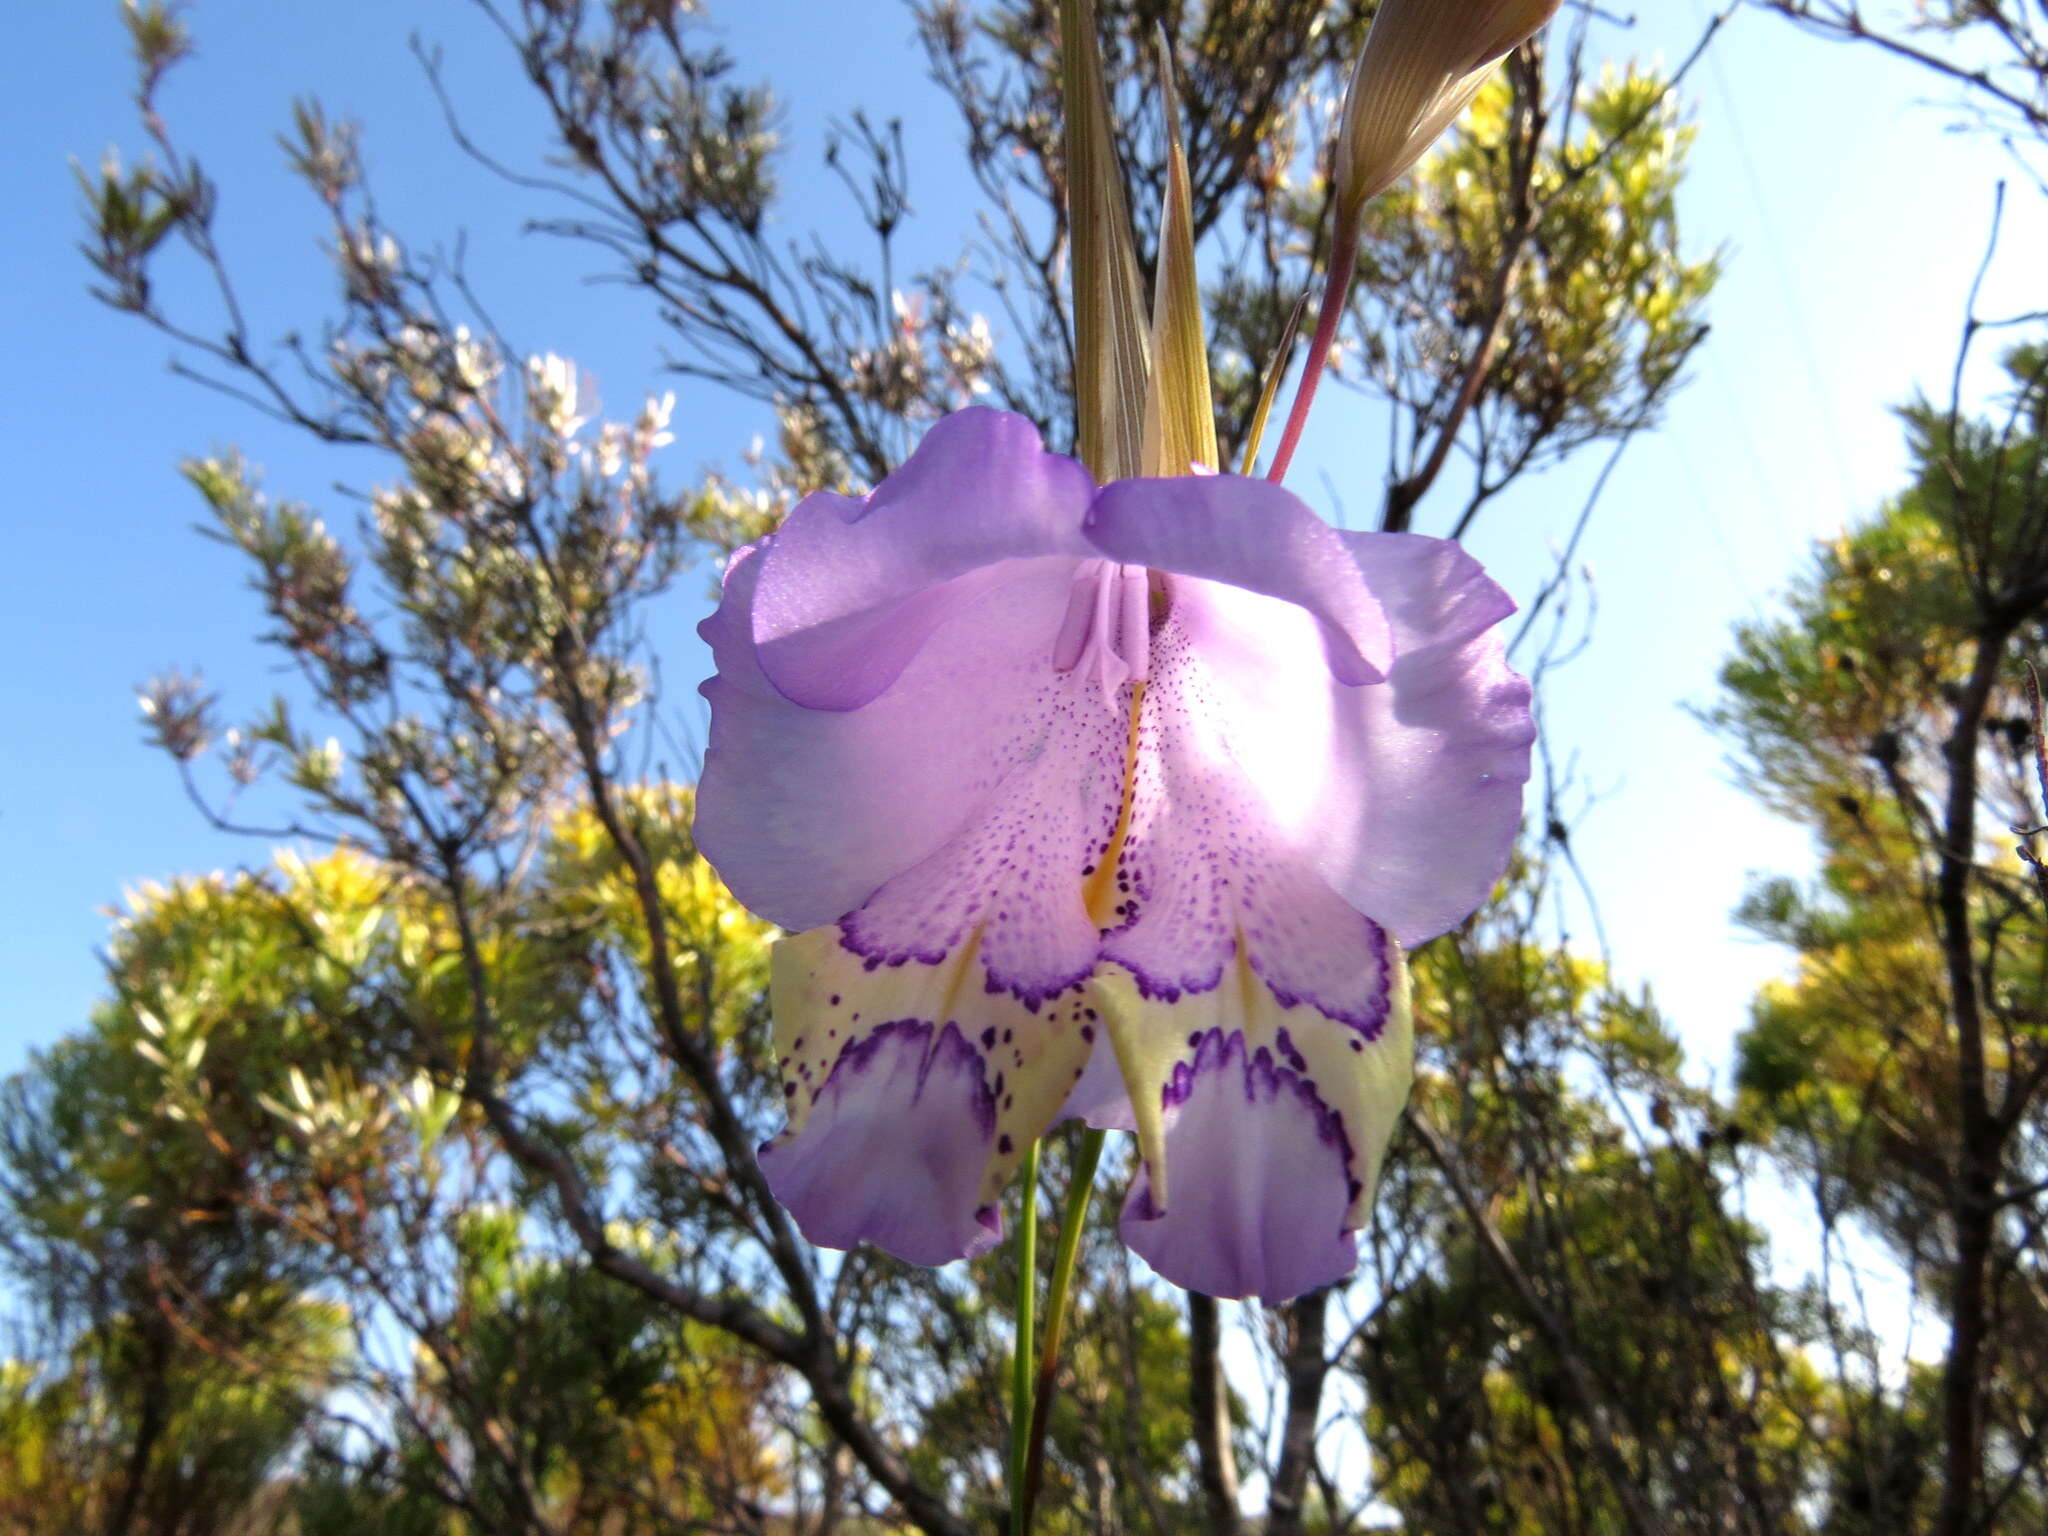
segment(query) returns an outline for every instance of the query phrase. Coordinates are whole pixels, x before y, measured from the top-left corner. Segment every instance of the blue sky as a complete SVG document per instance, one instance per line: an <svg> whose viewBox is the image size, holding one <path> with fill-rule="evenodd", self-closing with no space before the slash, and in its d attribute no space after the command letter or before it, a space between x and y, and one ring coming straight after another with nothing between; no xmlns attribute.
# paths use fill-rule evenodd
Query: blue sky
<svg viewBox="0 0 2048 1536"><path fill-rule="evenodd" d="M1743 15L1686 91L1701 131L1681 217L1695 250L1729 247L1729 271L1713 303L1714 334L1665 429L1622 462L1581 552L1598 574L1600 621L1591 652L1554 682L1549 719L1553 743L1600 796L1578 836L1622 970L1653 982L1704 1070L1720 1070L1750 993L1782 960L1732 933L1726 919L1750 870L1804 870L1808 849L1730 788L1718 748L1680 708L1706 697L1732 621L1763 612L1811 543L1873 505L1897 483L1903 455L1888 406L1919 388L1945 389L1964 295L2005 163L1992 145L1944 131L1953 116L1921 77L1872 55L1811 42L1764 16ZM9 214L0 241L1 412L15 459L0 577L0 870L0 1071L78 1024L96 993L106 909L135 881L264 858L266 849L208 832L138 730L134 685L163 668L203 666L233 707L251 708L279 683L252 641L262 618L230 553L192 532L200 510L173 467L181 456L240 444L274 488L348 519L334 482L371 473L168 375L169 345L88 299L70 159L135 144L123 41L113 0L18 8L0 67L0 195ZM222 234L266 335L315 321L330 293L318 208L284 172L273 138L302 92L362 121L385 221L426 246L468 235L471 275L506 330L530 350L571 354L597 381L612 412L629 415L644 391L677 385L676 440L662 469L677 481L712 463L735 467L761 413L659 374L662 334L632 295L586 281L593 255L519 230L533 210L452 149L407 38L445 45L452 85L475 130L511 159L531 161L542 141L504 47L465 0L363 0L349 7L201 0L189 12L201 49L165 96L183 137L226 187ZM924 82L906 11L892 0L830 5L754 0L712 7L745 76L769 75L786 107L789 203L828 228L840 197L816 164L825 123L863 104L906 116L928 255L951 254L961 197L947 110ZM1578 513L1591 465L1529 483L1482 519L1474 546L1519 596L1531 594ZM1379 428L1368 405L1337 391L1325 397L1297 485L1321 502L1325 472L1353 512L1374 503L1376 462L1351 446ZM1698 0L1676 0L1632 30L1607 29L1609 52L1676 58L1697 28ZM2020 309L2021 257L2044 234L2037 210L2018 198L1986 307ZM692 601L678 597L654 637L671 679L698 671Z"/></svg>

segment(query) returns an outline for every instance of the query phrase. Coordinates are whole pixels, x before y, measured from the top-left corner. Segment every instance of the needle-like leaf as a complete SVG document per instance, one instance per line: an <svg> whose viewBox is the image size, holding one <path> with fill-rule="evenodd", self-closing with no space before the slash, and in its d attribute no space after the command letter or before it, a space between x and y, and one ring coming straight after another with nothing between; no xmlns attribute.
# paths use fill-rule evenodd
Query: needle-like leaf
<svg viewBox="0 0 2048 1536"><path fill-rule="evenodd" d="M1239 473L1248 476L1254 473L1259 448L1298 339L1308 300L1308 291L1304 290L1297 298L1267 368L1261 392L1246 438Z"/></svg>

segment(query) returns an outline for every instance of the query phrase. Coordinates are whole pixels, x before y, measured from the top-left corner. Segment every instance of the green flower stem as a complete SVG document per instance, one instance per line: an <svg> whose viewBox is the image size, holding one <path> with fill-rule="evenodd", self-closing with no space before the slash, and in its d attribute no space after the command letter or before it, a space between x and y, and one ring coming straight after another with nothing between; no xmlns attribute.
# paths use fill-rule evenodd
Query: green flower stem
<svg viewBox="0 0 2048 1536"><path fill-rule="evenodd" d="M1045 1443L1065 1313L1096 1175L1107 1132L1088 1128L1083 1134L1076 1154L1066 1210L1061 1225L1050 1292L1048 1297L1044 1345L1033 1403L1022 1484L1020 1536L1029 1536L1044 1467Z"/></svg>
<svg viewBox="0 0 2048 1536"><path fill-rule="evenodd" d="M1012 1383L1011 1441L1009 1462L1012 1536L1027 1536L1028 1518L1024 1476L1033 1411L1032 1372L1036 1270L1036 1210L1040 1154L1040 1143L1035 1140L1028 1147L1023 1161L1021 1198L1016 1239L1017 1282Z"/></svg>

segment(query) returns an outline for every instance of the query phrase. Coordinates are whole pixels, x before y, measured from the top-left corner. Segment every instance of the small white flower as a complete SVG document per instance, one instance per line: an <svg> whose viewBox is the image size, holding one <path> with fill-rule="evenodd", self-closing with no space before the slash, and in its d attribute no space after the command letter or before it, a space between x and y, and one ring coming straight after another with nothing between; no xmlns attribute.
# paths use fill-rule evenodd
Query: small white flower
<svg viewBox="0 0 2048 1536"><path fill-rule="evenodd" d="M676 398L671 390L658 397L649 396L635 424L633 440L633 455L636 461L643 461L652 451L670 445L675 439L668 429Z"/></svg>
<svg viewBox="0 0 2048 1536"><path fill-rule="evenodd" d="M499 500L505 502L518 502L524 498L526 490L526 478L524 470L516 458L501 450L493 450L479 473L482 483Z"/></svg>
<svg viewBox="0 0 2048 1536"><path fill-rule="evenodd" d="M456 331L453 349L453 360L457 384L461 390L471 395L481 395L498 377L500 366L495 349L487 342L472 336L466 326L459 326Z"/></svg>
<svg viewBox="0 0 2048 1536"><path fill-rule="evenodd" d="M941 342L941 349L949 372L964 391L971 395L987 394L991 387L984 376L994 360L994 340L986 317L976 313L965 327L950 321Z"/></svg>
<svg viewBox="0 0 2048 1536"><path fill-rule="evenodd" d="M559 441L565 442L574 437L588 418L577 413L579 387L574 364L555 354L549 353L527 359L527 394L529 414L536 424Z"/></svg>
<svg viewBox="0 0 2048 1536"><path fill-rule="evenodd" d="M604 479L616 478L623 469L628 455L629 441L626 429L618 422L606 422L601 429L594 457L597 473Z"/></svg>
<svg viewBox="0 0 2048 1536"><path fill-rule="evenodd" d="M339 253L345 287L350 298L365 304L373 304L395 296L394 281L401 265L401 250L389 234L378 234L365 224L347 233L340 244Z"/></svg>

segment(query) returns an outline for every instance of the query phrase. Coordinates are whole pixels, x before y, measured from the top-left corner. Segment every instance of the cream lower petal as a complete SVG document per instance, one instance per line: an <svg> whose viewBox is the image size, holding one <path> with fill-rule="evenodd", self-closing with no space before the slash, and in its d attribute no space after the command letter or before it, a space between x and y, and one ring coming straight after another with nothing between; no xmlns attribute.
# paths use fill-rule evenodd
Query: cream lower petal
<svg viewBox="0 0 2048 1536"><path fill-rule="evenodd" d="M935 961L876 962L849 947L838 924L783 940L775 948L771 999L789 1128L761 1151L770 1186L813 1243L843 1249L866 1240L910 1262L935 1265L983 1251L1001 1235L997 1202L1029 1143L1042 1134L1081 1075L1098 1032L1092 1002L1077 985L1030 1004L991 984L974 940Z"/></svg>
<svg viewBox="0 0 2048 1536"><path fill-rule="evenodd" d="M1386 1147L1413 1080L1413 1040L1406 968L1396 948L1384 1025L1372 1039L1305 1004L1283 1005L1248 965L1236 964L1226 986L1168 1001L1147 998L1130 974L1107 966L1092 988L1130 1091L1144 1164L1125 1204L1122 1226L1125 1241L1168 1281L1206 1294L1277 1302L1341 1279L1356 1266L1354 1234L1365 1221Z"/></svg>

